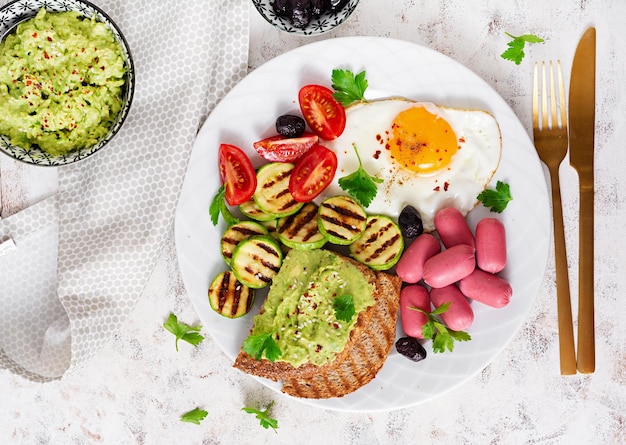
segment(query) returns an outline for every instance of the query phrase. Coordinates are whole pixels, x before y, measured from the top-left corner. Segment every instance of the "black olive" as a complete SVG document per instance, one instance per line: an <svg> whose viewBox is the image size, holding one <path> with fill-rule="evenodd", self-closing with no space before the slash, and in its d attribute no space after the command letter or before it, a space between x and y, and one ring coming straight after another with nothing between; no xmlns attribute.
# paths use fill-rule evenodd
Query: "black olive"
<svg viewBox="0 0 626 445"><path fill-rule="evenodd" d="M325 5L326 0L310 0L311 6L311 10L312 16L317 18L318 17L324 12L326 8Z"/></svg>
<svg viewBox="0 0 626 445"><path fill-rule="evenodd" d="M281 135L287 138L296 138L302 136L305 130L305 122L303 118L299 116L286 114L278 117L276 121L276 131Z"/></svg>
<svg viewBox="0 0 626 445"><path fill-rule="evenodd" d="M426 358L427 353L423 346L419 343L416 338L406 336L408 337L403 337L397 340L395 344L397 351L411 360L417 362L422 360Z"/></svg>
<svg viewBox="0 0 626 445"><path fill-rule="evenodd" d="M311 19L311 5L310 0L291 0L292 15L291 16L291 22L294 27L301 28L305 28L309 23Z"/></svg>
<svg viewBox="0 0 626 445"><path fill-rule="evenodd" d="M287 18L291 16L291 5L290 0L275 0L273 3L273 9L275 13L279 16L283 17L287 17Z"/></svg>
<svg viewBox="0 0 626 445"><path fill-rule="evenodd" d="M326 7L328 11L332 12L336 12L340 10L347 4L349 0L326 0Z"/></svg>
<svg viewBox="0 0 626 445"><path fill-rule="evenodd" d="M403 236L408 239L411 239L416 237L423 233L423 224L422 219L418 211L413 207L408 204L401 212L398 219L398 222L402 232Z"/></svg>

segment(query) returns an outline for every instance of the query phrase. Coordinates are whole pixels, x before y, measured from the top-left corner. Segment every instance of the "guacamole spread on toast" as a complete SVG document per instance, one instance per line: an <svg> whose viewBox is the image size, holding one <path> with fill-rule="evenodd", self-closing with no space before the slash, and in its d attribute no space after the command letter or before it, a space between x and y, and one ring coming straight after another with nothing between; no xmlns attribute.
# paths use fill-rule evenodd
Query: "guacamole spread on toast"
<svg viewBox="0 0 626 445"><path fill-rule="evenodd" d="M333 361L336 355L343 350L361 311L374 304L374 287L355 265L326 250L315 250L301 251L293 249L287 255L279 272L274 278L261 313L254 318L253 335L271 333L281 352L279 360L288 362L297 367L304 363L320 365ZM333 306L335 299L344 295L352 296L355 312L349 321L345 321L338 317Z"/></svg>
<svg viewBox="0 0 626 445"><path fill-rule="evenodd" d="M53 155L60 155L93 145L105 135L113 123L122 106L122 90L126 68L122 49L106 25L95 20L95 16L88 19L73 11L54 13L41 9L35 17L22 23L0 43L0 133L10 138L12 144L27 149L35 146Z"/></svg>

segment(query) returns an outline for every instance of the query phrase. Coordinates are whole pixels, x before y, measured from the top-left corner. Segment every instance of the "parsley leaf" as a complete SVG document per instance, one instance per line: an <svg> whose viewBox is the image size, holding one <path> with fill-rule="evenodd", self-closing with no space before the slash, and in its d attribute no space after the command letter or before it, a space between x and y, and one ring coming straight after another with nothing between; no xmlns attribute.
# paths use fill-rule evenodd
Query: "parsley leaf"
<svg viewBox="0 0 626 445"><path fill-rule="evenodd" d="M233 225L239 222L239 220L233 216L228 207L225 200L225 187L223 184L218 190L212 201L210 205L209 210L211 221L213 225L217 225L220 213L226 222L229 226Z"/></svg>
<svg viewBox="0 0 626 445"><path fill-rule="evenodd" d="M491 189L487 189L480 193L477 198L485 207L489 208L492 212L501 213L507 206L509 202L513 199L510 192L510 188L508 184L500 181L497 181L495 190Z"/></svg>
<svg viewBox="0 0 626 445"><path fill-rule="evenodd" d="M428 316L428 321L422 326L422 334L424 338L433 339L433 351L436 353L442 353L447 350L453 352L455 341L467 341L471 340L471 336L467 332L461 331L454 331L447 328L436 316L446 312L449 308L450 302L443 304L431 312L427 312L415 307L409 306L408 308L422 313Z"/></svg>
<svg viewBox="0 0 626 445"><path fill-rule="evenodd" d="M178 341L181 340L185 341L195 346L202 342L204 338L199 332L202 326L190 326L184 323L180 323L175 315L171 313L167 321L163 324L164 328L176 336L176 351L178 351Z"/></svg>
<svg viewBox="0 0 626 445"><path fill-rule="evenodd" d="M341 295L335 298L333 302L333 307L337 319L342 321L349 322L355 314L355 310L354 301L352 295Z"/></svg>
<svg viewBox="0 0 626 445"><path fill-rule="evenodd" d="M362 163L356 146L354 143L353 146L359 162L359 168L354 172L339 179L338 183L341 188L346 191L365 207L369 206L377 194L377 183L381 183L384 181L379 178L371 176L363 169Z"/></svg>
<svg viewBox="0 0 626 445"><path fill-rule="evenodd" d="M241 409L250 414L255 414L257 419L260 420L260 425L266 429L272 427L276 433L278 428L278 423L277 419L271 418L268 413L274 404L274 401L272 401L265 410L258 410L253 408L245 407Z"/></svg>
<svg viewBox="0 0 626 445"><path fill-rule="evenodd" d="M194 408L194 409L188 412L181 415L180 422L186 422L193 423L199 426L200 421L204 420L208 413L206 410L202 410L198 408Z"/></svg>
<svg viewBox="0 0 626 445"><path fill-rule="evenodd" d="M365 78L365 71L360 72L359 74L355 75L349 70L334 69L332 72L332 86L335 91L332 96L345 107L357 101L365 101L364 93L368 86L368 82Z"/></svg>
<svg viewBox="0 0 626 445"><path fill-rule="evenodd" d="M508 48L501 54L501 58L512 61L518 65L520 64L522 60L525 55L524 50L523 52L526 43L541 43L545 40L533 34L526 34L519 36L514 36L506 32L505 34L512 39L508 44Z"/></svg>
<svg viewBox="0 0 626 445"><path fill-rule="evenodd" d="M265 352L265 356L269 361L273 362L280 357L281 353L280 349L273 338L271 333L265 333L267 334L249 335L242 344L242 350L255 359L260 360Z"/></svg>

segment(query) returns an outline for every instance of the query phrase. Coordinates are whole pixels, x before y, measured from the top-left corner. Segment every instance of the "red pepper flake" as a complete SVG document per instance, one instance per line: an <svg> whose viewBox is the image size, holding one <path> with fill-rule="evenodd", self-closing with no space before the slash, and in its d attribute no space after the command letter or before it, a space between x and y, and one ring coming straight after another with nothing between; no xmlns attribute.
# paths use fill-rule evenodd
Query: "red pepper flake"
<svg viewBox="0 0 626 445"><path fill-rule="evenodd" d="M373 157L375 157L373 158L378 160L380 158L381 152L380 150L376 150L376 151L373 156Z"/></svg>
<svg viewBox="0 0 626 445"><path fill-rule="evenodd" d="M53 40L49 35L47 38L47 41L52 42Z"/></svg>
<svg viewBox="0 0 626 445"><path fill-rule="evenodd" d="M50 59L50 57L46 51L44 51L44 58L46 59Z"/></svg>
<svg viewBox="0 0 626 445"><path fill-rule="evenodd" d="M447 182L444 182L444 191L447 191L449 187L450 183L449 185L449 182L445 181Z"/></svg>
<svg viewBox="0 0 626 445"><path fill-rule="evenodd" d="M460 139L459 137L459 142L461 143L465 143L465 139L466 138L462 137Z"/></svg>
<svg viewBox="0 0 626 445"><path fill-rule="evenodd" d="M35 31L32 35L33 38L37 38L38 36L38 35Z"/></svg>
<svg viewBox="0 0 626 445"><path fill-rule="evenodd" d="M440 186L435 186L437 187L433 188L433 191L437 191L436 192L440 191Z"/></svg>

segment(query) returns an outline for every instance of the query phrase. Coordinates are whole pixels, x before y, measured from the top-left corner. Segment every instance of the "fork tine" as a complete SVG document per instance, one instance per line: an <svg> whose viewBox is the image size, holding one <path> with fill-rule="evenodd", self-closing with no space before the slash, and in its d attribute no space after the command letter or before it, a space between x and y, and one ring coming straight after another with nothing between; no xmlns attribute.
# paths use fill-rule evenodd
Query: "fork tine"
<svg viewBox="0 0 626 445"><path fill-rule="evenodd" d="M548 129L548 111L547 92L546 73L545 66L545 62L542 62L542 130Z"/></svg>
<svg viewBox="0 0 626 445"><path fill-rule="evenodd" d="M538 87L538 63L536 62L534 66L533 81L533 89L532 106L532 110L533 128L536 132L539 128L539 111L538 98L539 94Z"/></svg>
<svg viewBox="0 0 626 445"><path fill-rule="evenodd" d="M555 78L553 68L553 64L551 60L549 65L550 81L550 87L551 95L550 93L551 113L551 122L552 128L560 128L558 118L556 100L556 95L557 93L555 87Z"/></svg>
<svg viewBox="0 0 626 445"><path fill-rule="evenodd" d="M557 61L557 67L559 90L560 105L561 117L561 126L563 129L567 129L567 120L566 113L565 96L564 85L561 67L560 61Z"/></svg>

